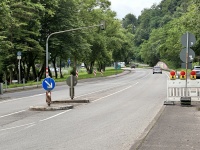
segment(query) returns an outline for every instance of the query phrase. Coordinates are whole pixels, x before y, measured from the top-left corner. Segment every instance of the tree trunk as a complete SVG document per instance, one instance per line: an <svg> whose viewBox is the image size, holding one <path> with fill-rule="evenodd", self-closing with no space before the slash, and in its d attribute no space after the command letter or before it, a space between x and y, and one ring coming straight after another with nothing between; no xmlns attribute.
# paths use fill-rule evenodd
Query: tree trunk
<svg viewBox="0 0 200 150"><path fill-rule="evenodd" d="M55 78L57 79L57 78L58 74L57 76L56 63L56 59L52 59L53 66L55 74Z"/></svg>
<svg viewBox="0 0 200 150"><path fill-rule="evenodd" d="M60 57L60 65L59 69L60 73L60 78L63 78L62 71L61 72L61 67L62 61Z"/></svg>
<svg viewBox="0 0 200 150"><path fill-rule="evenodd" d="M45 62L44 62L41 69L38 74L39 80L42 79L43 75L45 74L45 70L46 66L45 67Z"/></svg>

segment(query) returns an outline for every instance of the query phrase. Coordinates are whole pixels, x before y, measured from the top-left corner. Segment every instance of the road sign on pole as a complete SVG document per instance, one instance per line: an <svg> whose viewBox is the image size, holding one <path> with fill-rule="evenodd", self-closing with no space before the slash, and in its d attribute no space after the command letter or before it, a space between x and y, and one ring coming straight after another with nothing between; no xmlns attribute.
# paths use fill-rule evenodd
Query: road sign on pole
<svg viewBox="0 0 200 150"><path fill-rule="evenodd" d="M191 49L189 47L188 56L188 61L191 62L192 62L195 57L195 52ZM180 54L180 59L184 62L186 62L186 55L187 49L186 48L182 49L182 50Z"/></svg>
<svg viewBox="0 0 200 150"><path fill-rule="evenodd" d="M78 81L77 82L77 77L73 76L69 76L66 81L67 85L70 86L76 86ZM72 78L72 79L71 80L71 78Z"/></svg>
<svg viewBox="0 0 200 150"><path fill-rule="evenodd" d="M47 77L49 78L45 78L42 82L42 86L46 91L50 91L54 89L55 85L55 81L51 78Z"/></svg>
<svg viewBox="0 0 200 150"><path fill-rule="evenodd" d="M195 55L194 51L189 48L191 47L195 44L196 40L194 35L188 32L186 33L183 35L182 34L181 41L182 44L185 48L186 46L186 48L182 50L180 54L180 59L184 62L182 65L183 69L185 66L186 70L186 83L185 85L186 89L185 96L187 96L183 98L187 99L190 98L191 100L191 97L187 97L188 93L187 84L187 69L191 68L192 66L191 67L191 62L192 62L195 56Z"/></svg>
<svg viewBox="0 0 200 150"><path fill-rule="evenodd" d="M19 60L18 63L19 77L18 83L21 83L21 73L20 69L21 63L20 65L21 55L21 51L18 51L17 54L17 59Z"/></svg>
<svg viewBox="0 0 200 150"><path fill-rule="evenodd" d="M70 59L70 57L67 61L70 66L71 61Z"/></svg>
<svg viewBox="0 0 200 150"><path fill-rule="evenodd" d="M17 54L17 56L21 56L21 51L18 51Z"/></svg>
<svg viewBox="0 0 200 150"><path fill-rule="evenodd" d="M191 47L195 44L196 40L195 36L193 34L189 33L186 33L182 35L181 40L182 45L186 47L189 46L187 47Z"/></svg>

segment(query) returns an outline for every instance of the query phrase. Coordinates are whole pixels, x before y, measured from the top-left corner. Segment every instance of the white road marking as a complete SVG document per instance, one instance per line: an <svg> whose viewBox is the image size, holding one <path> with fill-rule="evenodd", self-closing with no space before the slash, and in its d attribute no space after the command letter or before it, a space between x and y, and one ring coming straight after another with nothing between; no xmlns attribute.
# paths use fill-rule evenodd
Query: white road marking
<svg viewBox="0 0 200 150"><path fill-rule="evenodd" d="M34 122L30 123L21 125L8 128L2 129L0 129L0 131L2 131L14 129L26 126L28 126L36 124L37 123Z"/></svg>
<svg viewBox="0 0 200 150"><path fill-rule="evenodd" d="M3 103L12 102L13 101L22 100L26 98L30 98L38 96L45 95L46 93L42 94L39 94L26 97L23 97L14 99L1 101L0 104Z"/></svg>
<svg viewBox="0 0 200 150"><path fill-rule="evenodd" d="M17 112L11 113L6 115L0 116L0 118L6 117L14 114L20 113L25 111L27 110L22 110Z"/></svg>
<svg viewBox="0 0 200 150"><path fill-rule="evenodd" d="M138 84L139 82L135 83L134 85L130 86L127 87L121 90L114 93L108 95L100 98L93 101L91 102L95 102L105 98L116 94L128 89Z"/></svg>
<svg viewBox="0 0 200 150"><path fill-rule="evenodd" d="M69 110L67 110L55 115L42 120L39 121L41 122L54 118L67 112L71 110L70 108Z"/></svg>
<svg viewBox="0 0 200 150"><path fill-rule="evenodd" d="M79 95L81 96L77 96L74 98L76 98L88 95L93 94L99 92L104 91L108 89L110 89L115 87L117 86L112 86L114 87L109 87L109 88L97 91L92 92L85 94ZM120 85L122 84L117 84Z"/></svg>

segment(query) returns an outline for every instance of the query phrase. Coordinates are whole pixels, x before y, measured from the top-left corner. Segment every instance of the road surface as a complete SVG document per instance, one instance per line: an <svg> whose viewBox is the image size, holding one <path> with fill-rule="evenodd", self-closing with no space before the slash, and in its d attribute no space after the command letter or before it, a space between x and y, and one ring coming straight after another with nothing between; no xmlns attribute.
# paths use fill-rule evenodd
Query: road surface
<svg viewBox="0 0 200 150"><path fill-rule="evenodd" d="M140 139L162 107L167 95L167 73L163 72L163 74L153 74L151 69L142 69L136 68L126 75L118 77L109 77L103 80L96 80L89 82L78 83L75 89L75 99L89 99L91 103L76 105L74 109L54 111L31 111L29 106L42 106L46 105L45 98L45 91L42 89L37 89L12 93L4 93L4 99L0 101L0 149L9 150L20 150L24 149L33 150L48 150L52 149L63 150L69 149L70 150L127 150ZM52 93L52 100L63 100L70 99L69 94L69 88L66 84L62 86L56 86Z"/></svg>

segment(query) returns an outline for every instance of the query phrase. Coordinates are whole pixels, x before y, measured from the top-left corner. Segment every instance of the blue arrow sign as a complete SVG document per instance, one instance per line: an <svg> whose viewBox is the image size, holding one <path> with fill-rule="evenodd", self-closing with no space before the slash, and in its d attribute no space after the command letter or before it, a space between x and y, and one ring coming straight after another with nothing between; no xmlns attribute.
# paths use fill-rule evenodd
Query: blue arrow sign
<svg viewBox="0 0 200 150"><path fill-rule="evenodd" d="M42 81L42 86L46 91L50 91L54 89L55 85L55 81L51 78L48 77L46 78Z"/></svg>

